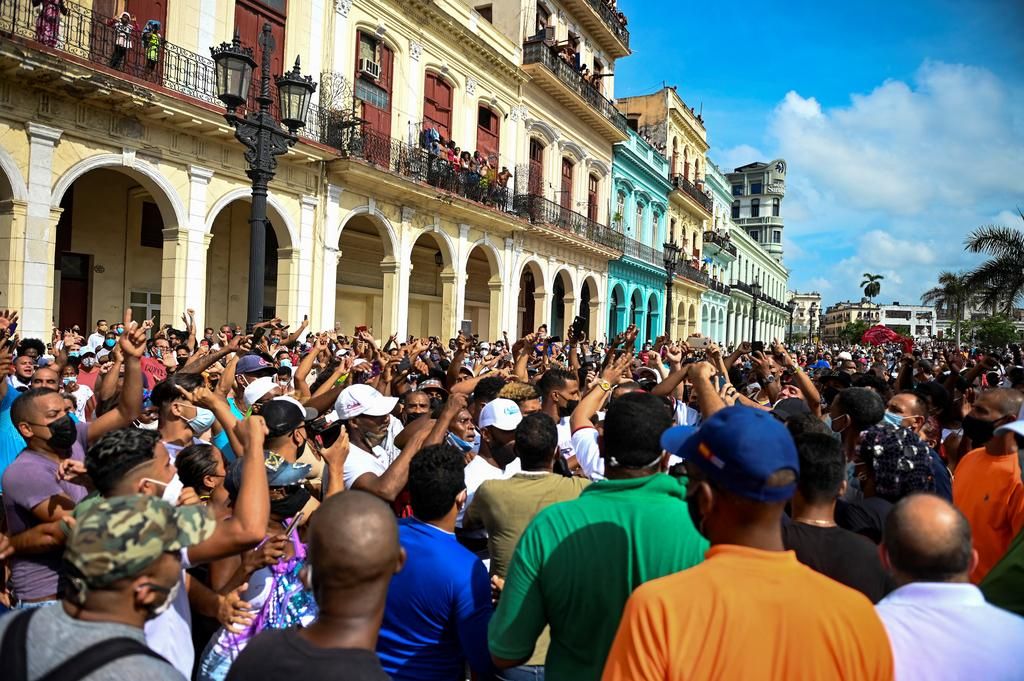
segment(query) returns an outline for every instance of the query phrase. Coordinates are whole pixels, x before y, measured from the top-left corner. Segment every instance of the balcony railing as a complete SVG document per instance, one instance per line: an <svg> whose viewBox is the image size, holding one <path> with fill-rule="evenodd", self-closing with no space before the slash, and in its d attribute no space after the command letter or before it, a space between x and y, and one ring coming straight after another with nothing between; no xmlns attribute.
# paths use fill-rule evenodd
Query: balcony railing
<svg viewBox="0 0 1024 681"><path fill-rule="evenodd" d="M708 286L709 279L708 275L697 268L687 263L681 263L677 268L676 273L684 278L702 285Z"/></svg>
<svg viewBox="0 0 1024 681"><path fill-rule="evenodd" d="M22 38L41 47L59 51L99 66L103 72L132 81L174 92L217 107L223 107L217 96L214 63L210 58L185 49L160 37L153 49L147 50L141 30L133 30L130 35L130 47L115 59L116 32L113 18L68 0L63 1L67 14L58 14L50 21L40 19L41 8L33 7L32 0L2 0L0 4L0 36ZM298 133L300 137L318 141L324 126L319 109L311 104L307 118L307 126ZM259 75L257 70L250 91L249 108L254 107L259 88ZM275 86L272 82L272 111L277 117L279 104Z"/></svg>
<svg viewBox="0 0 1024 681"><path fill-rule="evenodd" d="M629 44L629 32L618 16L619 12L603 0L586 0L595 10L609 29L623 44L628 50Z"/></svg>
<svg viewBox="0 0 1024 681"><path fill-rule="evenodd" d="M511 176L507 177L502 185L499 181L498 167L483 174L454 166L445 158L431 153L425 148L363 129L350 127L344 130L331 131L328 137L328 144L338 149L345 158L358 159L410 180L424 183L432 187L505 211L512 211Z"/></svg>
<svg viewBox="0 0 1024 681"><path fill-rule="evenodd" d="M561 58L541 39L531 39L523 45L523 64L541 63L549 70L568 88L579 96L624 134L627 134L627 125L625 116L591 84L586 82L573 66Z"/></svg>
<svg viewBox="0 0 1024 681"><path fill-rule="evenodd" d="M713 199L696 187L696 185L680 174L675 174L670 178L675 188L687 194L696 201L709 213L713 212Z"/></svg>
<svg viewBox="0 0 1024 681"><path fill-rule="evenodd" d="M731 288L727 285L719 281L714 279L710 279L708 283L709 288L725 295L729 295L731 292Z"/></svg>
<svg viewBox="0 0 1024 681"><path fill-rule="evenodd" d="M624 237L624 255L637 259L657 267L663 267L664 263L664 258L661 250L645 244L629 237Z"/></svg>
<svg viewBox="0 0 1024 681"><path fill-rule="evenodd" d="M535 224L544 224L554 226L615 250L623 251L625 236L607 227L541 196L533 194L516 194L513 200L514 211L520 216Z"/></svg>
<svg viewBox="0 0 1024 681"><path fill-rule="evenodd" d="M712 243L730 254L735 256L737 253L737 249L728 236L714 231L709 230L704 232L703 237L704 244Z"/></svg>

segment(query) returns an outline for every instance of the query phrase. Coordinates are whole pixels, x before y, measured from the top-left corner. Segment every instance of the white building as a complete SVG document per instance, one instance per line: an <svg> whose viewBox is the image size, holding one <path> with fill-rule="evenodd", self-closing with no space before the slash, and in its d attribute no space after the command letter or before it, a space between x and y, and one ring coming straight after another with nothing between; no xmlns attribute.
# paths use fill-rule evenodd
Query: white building
<svg viewBox="0 0 1024 681"><path fill-rule="evenodd" d="M895 300L891 305L881 305L878 323L887 327L899 333L916 338L933 338L937 332L937 317L935 308L921 305L903 305Z"/></svg>
<svg viewBox="0 0 1024 681"><path fill-rule="evenodd" d="M806 340L813 338L815 332L819 330L819 316L822 310L822 301L820 292L801 293L793 291L788 294L788 300L794 301L796 305L793 314L791 339Z"/></svg>
<svg viewBox="0 0 1024 681"><path fill-rule="evenodd" d="M783 254L782 235L784 226L781 214L781 202L785 193L786 162L781 158L766 163L756 162L737 168L726 176L732 198L730 214L734 223L745 230L748 235L781 263Z"/></svg>

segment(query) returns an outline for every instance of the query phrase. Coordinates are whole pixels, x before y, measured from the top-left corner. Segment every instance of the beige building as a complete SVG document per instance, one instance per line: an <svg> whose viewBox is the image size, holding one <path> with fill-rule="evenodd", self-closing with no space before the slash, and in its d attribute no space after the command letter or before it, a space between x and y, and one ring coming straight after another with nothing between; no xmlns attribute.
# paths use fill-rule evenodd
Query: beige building
<svg viewBox="0 0 1024 681"><path fill-rule="evenodd" d="M787 300L795 302L795 306L792 319L792 340L799 341L806 341L818 336L820 329L819 318L822 311L822 304L821 293L814 291L805 293L790 291Z"/></svg>
<svg viewBox="0 0 1024 681"><path fill-rule="evenodd" d="M879 322L880 314L880 306L865 299L858 302L846 301L833 304L826 309L821 321L821 329L820 336L822 341L831 342L839 340L839 334L847 325L856 321L863 321L871 327Z"/></svg>
<svg viewBox="0 0 1024 681"><path fill-rule="evenodd" d="M673 280L673 338L684 338L702 330L701 296L711 285L710 273L703 270L703 233L709 228L713 213L713 200L704 186L705 159L709 146L703 119L679 97L675 87L665 87L653 94L619 99L618 104L639 132L665 153L669 161L669 176L673 188L669 196L668 234L670 240L681 247L680 263Z"/></svg>
<svg viewBox="0 0 1024 681"><path fill-rule="evenodd" d="M269 22L274 36L273 71L278 74L298 56L319 85L298 144L280 159L269 195L264 316L276 315L294 324L308 314L313 328L372 326L376 334L452 336L464 319L483 337L517 334L545 322L559 335L577 313L588 318L592 337L604 332L607 261L621 254L621 236L607 227L612 142L626 139L626 120L611 102L615 58L628 54L628 32L597 2L502 2L473 6L461 1L314 0L305 4L280 0L129 0L139 26L151 19L161 20L163 38L152 64L139 35L118 64L108 17L114 2L66 3L69 11L49 30L30 0L12 0L0 6L0 297L0 306L22 310L24 336L48 337L52 322L64 327L117 317L128 304L137 317L157 315L168 324L192 307L203 325L244 322L249 264L249 186L243 154L216 96L209 46L229 39L237 28L244 44L254 45L261 26ZM465 170L429 151L434 134L488 160L489 171L467 161ZM602 78L581 77L578 63Z"/></svg>

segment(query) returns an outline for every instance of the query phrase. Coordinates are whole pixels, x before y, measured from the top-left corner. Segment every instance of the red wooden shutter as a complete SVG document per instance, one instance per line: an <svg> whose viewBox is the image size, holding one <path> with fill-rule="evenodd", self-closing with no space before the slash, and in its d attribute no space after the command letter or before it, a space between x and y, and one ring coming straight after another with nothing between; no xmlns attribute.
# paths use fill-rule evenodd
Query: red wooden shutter
<svg viewBox="0 0 1024 681"><path fill-rule="evenodd" d="M435 74L427 73L425 77L424 94L424 127L433 127L447 140L450 136L452 109L452 88L448 83Z"/></svg>
<svg viewBox="0 0 1024 681"><path fill-rule="evenodd" d="M479 106L478 111L477 144L476 149L486 157L494 156L496 158L499 153L500 143L500 118L496 113L486 106Z"/></svg>
<svg viewBox="0 0 1024 681"><path fill-rule="evenodd" d="M573 162L567 158L562 158L561 183L561 199L560 203L563 209L572 210L572 193L573 171Z"/></svg>
<svg viewBox="0 0 1024 681"><path fill-rule="evenodd" d="M590 175L588 181L588 219L595 222L597 221L598 205L598 178L594 175Z"/></svg>
<svg viewBox="0 0 1024 681"><path fill-rule="evenodd" d="M543 191L544 174L543 169L543 159L544 149L542 144L536 139L530 139L530 157L529 182L529 193L535 195L541 195Z"/></svg>

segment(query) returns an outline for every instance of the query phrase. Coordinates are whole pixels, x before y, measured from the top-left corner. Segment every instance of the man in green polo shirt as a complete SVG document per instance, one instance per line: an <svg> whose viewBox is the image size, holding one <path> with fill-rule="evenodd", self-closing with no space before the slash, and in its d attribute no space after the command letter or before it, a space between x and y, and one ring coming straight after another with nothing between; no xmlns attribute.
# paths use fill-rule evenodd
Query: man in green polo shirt
<svg viewBox="0 0 1024 681"><path fill-rule="evenodd" d="M638 392L619 397L605 415L602 450L607 479L588 486L576 500L555 504L541 511L525 530L515 550L498 606L489 626L489 646L496 665L506 669L528 660L544 627L549 625L551 641L547 656L545 676L550 681L599 680L626 601L635 588L645 582L699 564L708 545L691 523L685 500L685 480L663 474L668 460L660 445L660 434L672 425L672 413L664 399Z"/></svg>

